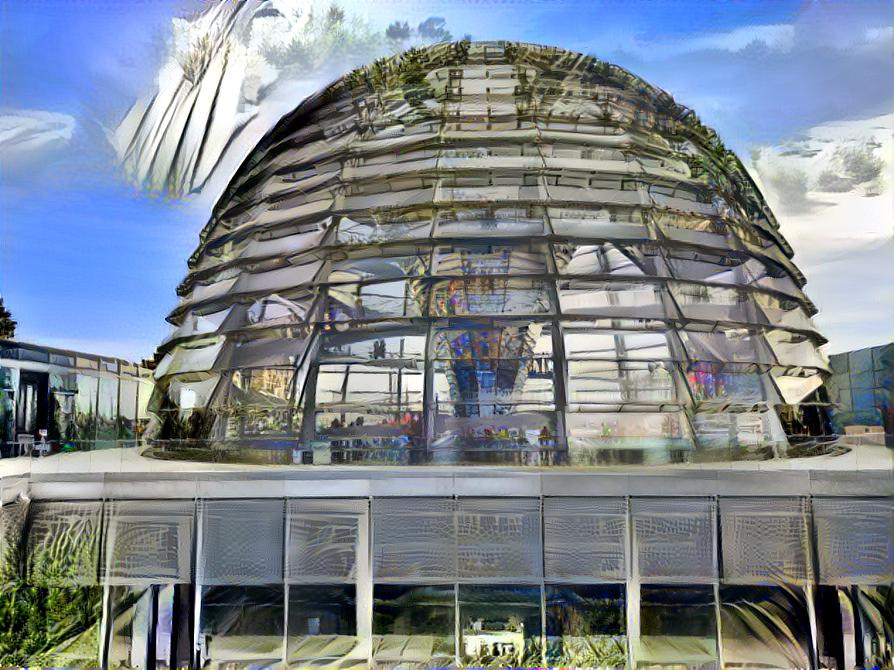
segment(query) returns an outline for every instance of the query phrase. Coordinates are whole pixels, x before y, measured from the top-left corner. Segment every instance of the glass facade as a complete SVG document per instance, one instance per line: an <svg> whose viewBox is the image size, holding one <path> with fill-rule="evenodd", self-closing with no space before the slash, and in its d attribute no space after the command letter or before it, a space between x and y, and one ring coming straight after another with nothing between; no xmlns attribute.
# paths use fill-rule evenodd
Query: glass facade
<svg viewBox="0 0 894 670"><path fill-rule="evenodd" d="M21 454L19 435L33 437L36 443L41 440L41 431L45 431L49 448L42 454L135 446L146 432L152 417L149 411L150 398L155 386L150 370L127 362L4 340L0 345L0 458Z"/></svg>
<svg viewBox="0 0 894 670"><path fill-rule="evenodd" d="M661 498L561 497L527 498L375 498L369 499L305 498L20 502L2 506L2 624L22 633L0 642L0 664L65 664L72 660L138 668L209 667L328 667L423 668L465 666L617 668L838 668L889 663L893 649L894 503L890 498ZM785 557L785 570L773 568L770 555L757 557L763 572L749 571L754 544L742 530L756 514L773 512L786 521L765 523L766 546L792 546L793 527L806 530L808 552ZM864 511L857 529L833 522L842 507ZM847 549L857 536L864 538L864 558Z"/></svg>
<svg viewBox="0 0 894 670"><path fill-rule="evenodd" d="M288 463L474 463L610 465L752 460L823 451L825 397L818 390L829 373L803 281L772 214L741 164L696 117L662 92L620 68L559 49L518 43L464 43L434 45L351 73L289 115L255 148L216 206L179 291L171 335L159 348L157 412L163 426L154 453L165 457L249 459Z"/></svg>

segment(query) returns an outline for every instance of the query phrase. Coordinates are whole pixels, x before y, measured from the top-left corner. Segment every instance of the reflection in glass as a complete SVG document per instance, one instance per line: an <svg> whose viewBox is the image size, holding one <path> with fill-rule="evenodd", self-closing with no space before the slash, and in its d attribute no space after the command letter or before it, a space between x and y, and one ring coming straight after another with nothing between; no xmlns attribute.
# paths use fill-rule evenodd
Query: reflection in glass
<svg viewBox="0 0 894 670"><path fill-rule="evenodd" d="M133 440L135 436L137 404L137 384L136 380L122 378L119 383L119 389L118 440Z"/></svg>
<svg viewBox="0 0 894 670"><path fill-rule="evenodd" d="M102 586L74 587L38 587L20 583L0 586L0 667L99 668L100 621L102 614Z"/></svg>
<svg viewBox="0 0 894 670"><path fill-rule="evenodd" d="M506 665L513 667L538 667L542 665L540 588L536 586L503 586L459 585L459 610L461 637L460 652L463 664L467 665L488 667Z"/></svg>
<svg viewBox="0 0 894 670"><path fill-rule="evenodd" d="M99 378L83 374L77 374L77 388L75 404L76 410L75 420L77 440L82 442L95 440L96 435L97 396L99 384ZM82 448L89 448L89 445L82 445Z"/></svg>
<svg viewBox="0 0 894 670"><path fill-rule="evenodd" d="M135 587L111 587L111 628L108 652L108 662L111 667L140 668L148 668L148 641L152 603L152 589Z"/></svg>
<svg viewBox="0 0 894 670"><path fill-rule="evenodd" d="M284 608L284 587L280 585L265 586L216 586L203 588L199 629L199 650L202 666L233 670L271 664L282 659Z"/></svg>
<svg viewBox="0 0 894 670"><path fill-rule="evenodd" d="M288 643L287 660L290 665L301 667L341 667L347 659L354 659L356 663L347 663L347 665L365 664L365 654L360 659L356 634L355 585L324 585L300 586L292 585L289 589L288 630Z"/></svg>
<svg viewBox="0 0 894 670"><path fill-rule="evenodd" d="M374 585L373 636L373 654L375 666L389 668L399 666L420 668L453 666L455 646L455 594L453 585L431 586Z"/></svg>
<svg viewBox="0 0 894 670"><path fill-rule="evenodd" d="M587 668L624 668L627 660L627 645L625 611L625 587L620 584L602 584L598 585L546 585L546 659L549 666Z"/></svg>
<svg viewBox="0 0 894 670"><path fill-rule="evenodd" d="M117 421L118 399L118 378L102 376L99 380L99 385L97 413L96 449L114 447L118 432Z"/></svg>
<svg viewBox="0 0 894 670"><path fill-rule="evenodd" d="M713 586L664 586L642 585L640 597L640 638L638 648L634 649L634 658L637 668L646 667L650 668L716 670L718 665L716 618Z"/></svg>
<svg viewBox="0 0 894 670"><path fill-rule="evenodd" d="M862 663L867 667L890 667L894 658L894 586L859 586L854 588L859 620L859 635L857 641L857 662L862 655Z"/></svg>
<svg viewBox="0 0 894 670"><path fill-rule="evenodd" d="M805 596L801 588L790 586L720 586L721 624L721 639L725 663L734 667L773 668L809 668L809 655L810 627Z"/></svg>

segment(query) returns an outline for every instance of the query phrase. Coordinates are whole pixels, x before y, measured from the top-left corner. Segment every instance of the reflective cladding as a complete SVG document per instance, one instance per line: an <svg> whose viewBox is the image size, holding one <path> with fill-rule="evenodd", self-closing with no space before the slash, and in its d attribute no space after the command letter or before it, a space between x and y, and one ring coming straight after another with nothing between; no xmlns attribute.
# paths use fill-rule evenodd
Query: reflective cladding
<svg viewBox="0 0 894 670"><path fill-rule="evenodd" d="M109 666L159 670L174 667L244 668L257 667L423 668L473 666L624 668L849 668L860 665L886 667L894 647L894 595L890 580L892 557L876 547L890 518L890 500L868 498L644 497L456 497L374 498L304 498L15 502L2 507L3 583L0 587L0 665ZM852 555L853 529L838 521L845 509L859 510L871 547ZM806 574L798 548L805 533L815 543L820 570ZM746 539L762 528L766 550L757 556Z"/></svg>
<svg viewBox="0 0 894 670"><path fill-rule="evenodd" d="M258 144L217 203L178 291L180 302L169 317L174 332L159 348L153 454L171 458L219 458L284 463L474 463L614 465L774 458L808 437L824 434L822 382L829 373L799 270L772 214L738 159L696 117L665 93L616 66L556 48L513 43L460 42L418 49L346 75L288 115ZM103 435L105 407L89 415ZM306 178L324 166L327 178Z"/></svg>

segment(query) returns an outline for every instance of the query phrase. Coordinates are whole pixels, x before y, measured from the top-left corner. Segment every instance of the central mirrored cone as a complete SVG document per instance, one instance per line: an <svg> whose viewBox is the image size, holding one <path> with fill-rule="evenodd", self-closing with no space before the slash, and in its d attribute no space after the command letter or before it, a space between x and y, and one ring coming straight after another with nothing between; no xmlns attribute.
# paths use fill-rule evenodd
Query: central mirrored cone
<svg viewBox="0 0 894 670"><path fill-rule="evenodd" d="M616 66L560 49L513 43L455 43L414 50L351 73L301 104L259 143L236 174L203 231L170 321L175 329L159 350L153 408L160 420L157 445L223 450L227 457L413 463L657 463L766 457L790 448L791 436L824 433L823 382L827 369L799 270L772 214L740 163L696 117L664 93Z"/></svg>

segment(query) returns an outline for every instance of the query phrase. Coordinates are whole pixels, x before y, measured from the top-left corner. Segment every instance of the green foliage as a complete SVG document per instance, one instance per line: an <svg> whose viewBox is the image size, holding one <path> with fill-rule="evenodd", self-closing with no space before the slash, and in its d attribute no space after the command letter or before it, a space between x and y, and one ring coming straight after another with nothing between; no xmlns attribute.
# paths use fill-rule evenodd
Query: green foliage
<svg viewBox="0 0 894 670"><path fill-rule="evenodd" d="M0 295L0 338L6 339L10 339L14 337L17 323L12 317L11 313L6 308L3 303L3 299Z"/></svg>
<svg viewBox="0 0 894 670"><path fill-rule="evenodd" d="M626 638L622 636L564 636L560 638L550 638L547 645L547 661L551 667L590 668L622 668L626 667L627 657Z"/></svg>
<svg viewBox="0 0 894 670"><path fill-rule="evenodd" d="M524 649L518 653L498 655L492 655L484 651L473 657L466 657L462 659L461 667L468 668L539 668L543 666L542 645L540 637L526 639Z"/></svg>
<svg viewBox="0 0 894 670"><path fill-rule="evenodd" d="M43 588L18 583L0 588L0 666L98 667L98 631L101 614L102 590L99 586L75 588Z"/></svg>

